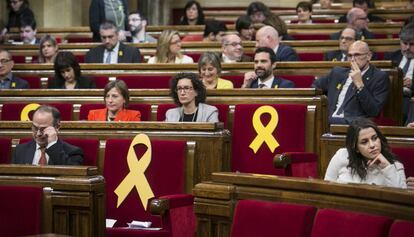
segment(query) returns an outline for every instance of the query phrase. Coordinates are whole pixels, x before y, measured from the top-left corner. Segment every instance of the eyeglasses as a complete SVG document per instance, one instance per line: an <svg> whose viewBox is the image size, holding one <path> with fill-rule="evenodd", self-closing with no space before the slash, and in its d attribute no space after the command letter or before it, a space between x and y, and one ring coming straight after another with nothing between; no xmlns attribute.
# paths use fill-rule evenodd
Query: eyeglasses
<svg viewBox="0 0 414 237"><path fill-rule="evenodd" d="M354 41L355 39L351 37L342 36L338 39L341 41L343 40L348 41Z"/></svg>
<svg viewBox="0 0 414 237"><path fill-rule="evenodd" d="M361 53L363 54L359 53L354 53L356 54L347 54L348 59L351 59L353 57L358 58L363 56L369 53Z"/></svg>
<svg viewBox="0 0 414 237"><path fill-rule="evenodd" d="M178 87L176 88L176 92L179 92L184 91L186 93L191 92L189 91L193 90L193 87L189 86L186 86L182 87Z"/></svg>
<svg viewBox="0 0 414 237"><path fill-rule="evenodd" d="M229 46L229 45L233 47L241 46L242 45L241 42L234 42L232 43L226 43L225 46Z"/></svg>
<svg viewBox="0 0 414 237"><path fill-rule="evenodd" d="M1 59L0 62L2 64L6 64L10 62L12 60L10 59Z"/></svg>
<svg viewBox="0 0 414 237"><path fill-rule="evenodd" d="M32 131L36 133L40 131L40 133L43 133L44 131L47 127L38 127L33 124L32 123L32 128L31 126Z"/></svg>

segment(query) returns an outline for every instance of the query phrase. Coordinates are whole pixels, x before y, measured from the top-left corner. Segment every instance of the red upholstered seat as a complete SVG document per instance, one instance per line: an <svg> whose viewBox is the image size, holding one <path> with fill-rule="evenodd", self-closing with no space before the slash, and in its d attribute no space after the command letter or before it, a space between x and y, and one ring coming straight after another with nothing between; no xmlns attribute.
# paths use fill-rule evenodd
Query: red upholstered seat
<svg viewBox="0 0 414 237"><path fill-rule="evenodd" d="M34 55L29 56L28 54L27 56L21 55L13 55L12 58L15 64L16 63L22 64L25 63L34 63L38 62L38 57Z"/></svg>
<svg viewBox="0 0 414 237"><path fill-rule="evenodd" d="M131 141L130 139L108 139L106 143L105 154L104 169L103 173L106 183L106 210L107 218L116 219L117 222L113 228L107 228L107 236L194 236L195 230L195 217L193 211L193 195L184 194L185 178L185 165L186 145L186 141L151 141L152 151L152 157L149 165L145 170L144 174L154 194L155 198L168 200L170 209L162 217L150 215L149 210L145 210L138 194L137 190L134 186L117 209L118 197L114 191L123 180L130 172L130 168L127 163L127 157L128 151ZM145 221L151 221L154 227L161 227L161 231L149 231L125 229L127 223L134 220ZM142 144L138 144L133 147L137 158L141 163L142 156L145 152L147 148Z"/></svg>
<svg viewBox="0 0 414 237"><path fill-rule="evenodd" d="M232 150L232 170L237 171L251 173L271 174L276 175L289 175L288 171L281 168L275 169L273 166L273 157L277 154L289 152L295 152L297 157L300 152L304 154L300 157L307 156L305 149L305 135L307 106L300 104L274 104L270 106L276 109L278 116L278 122L276 127L271 134L280 145L272 152L267 143L260 143L256 153L249 147L256 138L260 140L257 136L258 132L254 128L252 122L255 110L264 105L258 104L240 104L235 107L233 127ZM306 157L303 164L297 161L292 161L292 169L306 169L302 171L292 171L291 174L295 173L302 177L316 176L317 172L316 167L316 156L311 157ZM262 126L267 127L271 116L267 113L261 115ZM265 131L260 133L268 134Z"/></svg>
<svg viewBox="0 0 414 237"><path fill-rule="evenodd" d="M21 119L21 113L24 108L27 105L31 103L6 103L8 104L3 104L1 116L1 120L10 121L20 121ZM69 121L72 120L72 115L73 105L69 103L45 103L48 105L56 107L60 112L61 114L61 120L65 121ZM33 111L29 111L29 118L31 119L33 115Z"/></svg>
<svg viewBox="0 0 414 237"><path fill-rule="evenodd" d="M128 104L128 109L140 111L141 115L141 121L149 121L151 113L151 105L147 104ZM92 110L97 109L101 109L105 108L105 104L82 104L80 108L79 120L87 120L89 111Z"/></svg>
<svg viewBox="0 0 414 237"><path fill-rule="evenodd" d="M231 233L231 237L271 236L307 237L310 236L311 231L316 208L311 206L295 204L282 203L262 201L252 200L240 200L237 204L234 215Z"/></svg>
<svg viewBox="0 0 414 237"><path fill-rule="evenodd" d="M78 63L85 63L85 55L75 55L76 59L77 59Z"/></svg>
<svg viewBox="0 0 414 237"><path fill-rule="evenodd" d="M66 39L68 43L89 43L93 42L93 39L90 37L67 37Z"/></svg>
<svg viewBox="0 0 414 237"><path fill-rule="evenodd" d="M171 78L171 75L158 75L152 76L144 75L135 75L131 76L121 76L117 77L117 79L122 80L127 84L128 88L135 89L168 89L170 85L169 83Z"/></svg>
<svg viewBox="0 0 414 237"><path fill-rule="evenodd" d="M201 57L201 53L186 53L186 55L192 58L195 63L196 63L198 62L200 57Z"/></svg>
<svg viewBox="0 0 414 237"><path fill-rule="evenodd" d="M227 75L221 76L221 78L229 80L233 82L233 84L234 88L241 88L242 84L243 84L244 76L245 75L241 74L239 75Z"/></svg>
<svg viewBox="0 0 414 237"><path fill-rule="evenodd" d="M63 138L64 141L75 146L79 147L83 150L84 154L84 160L83 165L90 166L98 166L97 161L98 156L99 152L99 139L95 139L77 138Z"/></svg>
<svg viewBox="0 0 414 237"><path fill-rule="evenodd" d="M298 54L300 61L324 61L324 54L320 52L316 53L298 53Z"/></svg>
<svg viewBox="0 0 414 237"><path fill-rule="evenodd" d="M330 35L328 34L292 34L291 36L296 40L328 40L330 39Z"/></svg>
<svg viewBox="0 0 414 237"><path fill-rule="evenodd" d="M95 84L97 89L104 89L106 85L109 81L109 78L106 76L94 76L93 79L95 80Z"/></svg>
<svg viewBox="0 0 414 237"><path fill-rule="evenodd" d="M194 34L190 35L187 35L182 38L182 42L187 42L198 41L202 41L203 39L203 35L199 34Z"/></svg>
<svg viewBox="0 0 414 237"><path fill-rule="evenodd" d="M0 138L0 164L9 164L11 160L11 139L7 138Z"/></svg>
<svg viewBox="0 0 414 237"><path fill-rule="evenodd" d="M311 88L311 86L315 79L315 77L311 75L278 75L278 77L289 80L293 81L295 83L295 87L298 88Z"/></svg>
<svg viewBox="0 0 414 237"><path fill-rule="evenodd" d="M32 89L40 89L41 87L41 81L40 77L34 76L24 76L19 78L26 80L29 84L29 87Z"/></svg>
<svg viewBox="0 0 414 237"><path fill-rule="evenodd" d="M404 166L404 170L407 178L408 177L414 177L414 148L410 147L393 147L392 150L393 153L396 154L400 161Z"/></svg>
<svg viewBox="0 0 414 237"><path fill-rule="evenodd" d="M395 220L391 227L389 235L389 237L410 237L414 236L414 222L399 220Z"/></svg>
<svg viewBox="0 0 414 237"><path fill-rule="evenodd" d="M43 190L41 187L36 187L0 186L0 194L1 198L0 207L0 235L9 237L18 236L36 235L40 234L42 221L41 213Z"/></svg>
<svg viewBox="0 0 414 237"><path fill-rule="evenodd" d="M178 107L174 104L160 104L159 106L158 104L157 111L157 115L156 117L157 121L165 121L166 115L166 111L172 108Z"/></svg>
<svg viewBox="0 0 414 237"><path fill-rule="evenodd" d="M347 237L352 236L359 237L387 237L390 227L392 223L392 219L385 217L353 212L328 209L320 209L316 214L312 231L312 237Z"/></svg>

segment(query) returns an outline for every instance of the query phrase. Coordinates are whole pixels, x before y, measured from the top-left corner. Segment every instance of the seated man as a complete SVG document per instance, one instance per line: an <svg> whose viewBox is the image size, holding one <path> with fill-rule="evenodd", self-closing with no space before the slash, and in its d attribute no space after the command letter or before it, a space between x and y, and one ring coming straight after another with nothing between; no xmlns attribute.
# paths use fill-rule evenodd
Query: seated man
<svg viewBox="0 0 414 237"><path fill-rule="evenodd" d="M21 41L25 44L29 44L33 45L35 44L39 44L40 40L36 38L37 30L36 25L36 21L33 19L29 18L27 19L23 19L21 22L20 31L20 35Z"/></svg>
<svg viewBox="0 0 414 237"><path fill-rule="evenodd" d="M221 56L222 62L226 63L247 62L252 62L252 58L251 57L244 54L243 50L242 41L239 36L235 33L232 33L224 35L222 43L222 52Z"/></svg>
<svg viewBox="0 0 414 237"><path fill-rule="evenodd" d="M30 88L28 82L22 79L15 77L12 73L12 69L14 65L11 54L7 51L3 49L0 49L0 89L26 89Z"/></svg>
<svg viewBox="0 0 414 237"><path fill-rule="evenodd" d="M348 49L351 44L357 40L359 40L358 36L353 28L344 28L346 29L342 30L341 35L339 39L339 50L331 51L325 53L324 58L325 61L347 61L347 59Z"/></svg>
<svg viewBox="0 0 414 237"><path fill-rule="evenodd" d="M17 145L12 158L12 163L17 164L49 165L83 165L83 151L77 147L69 144L59 139L58 138L58 132L60 125L60 112L55 108L50 106L42 105L36 109L33 115L33 125L32 123L33 140L29 141L29 142Z"/></svg>
<svg viewBox="0 0 414 237"><path fill-rule="evenodd" d="M113 22L108 21L100 24L100 33L102 44L94 48L90 49L88 53L85 56L85 63L103 63L107 64L128 63L139 63L141 60L140 49L126 45L120 42L118 36L118 30Z"/></svg>
<svg viewBox="0 0 414 237"><path fill-rule="evenodd" d="M368 20L369 22L367 15L362 9L354 7L354 8L350 9L347 14L347 28L352 28L356 30L358 36L361 40L368 39L373 39L375 38L373 33L368 30ZM331 34L330 38L333 40L337 40L340 38L341 32L341 31Z"/></svg>
<svg viewBox="0 0 414 237"><path fill-rule="evenodd" d="M277 30L271 26L264 26L258 30L256 34L256 48L261 47L267 47L273 49L276 55L276 61L299 61L299 58L294 49L287 45L281 44L280 41L279 34Z"/></svg>
<svg viewBox="0 0 414 237"><path fill-rule="evenodd" d="M242 88L259 88L263 89L280 88L295 88L294 82L287 80L276 77L274 77L273 72L276 66L276 56L274 52L271 48L264 47L260 47L255 50L254 65L255 72L249 72L245 73Z"/></svg>
<svg viewBox="0 0 414 237"><path fill-rule="evenodd" d="M216 41L221 42L222 40L222 38L227 30L228 30L224 22L219 21L215 20L210 20L212 21L206 21L203 36L203 41Z"/></svg>
<svg viewBox="0 0 414 237"><path fill-rule="evenodd" d="M128 17L128 28L130 32L130 36L127 36L127 40L128 42L137 43L142 43L147 42L151 43L153 42L157 42L157 40L146 32L147 20L144 15L140 12L138 11L134 11L136 12L131 12Z"/></svg>
<svg viewBox="0 0 414 237"><path fill-rule="evenodd" d="M371 13L369 13L369 9L375 9L374 1L368 0L354 0L352 1L353 7L362 9L367 15L369 22L385 22L385 19L382 18ZM339 23L345 23L347 22L346 15L339 17Z"/></svg>
<svg viewBox="0 0 414 237"><path fill-rule="evenodd" d="M356 41L349 47L348 54L348 58L351 68L336 67L332 69L328 76L320 78L313 83L313 87L321 89L328 97L329 123L335 123L344 124L352 122L356 117L375 117L379 115L388 96L390 88L388 75L384 72L369 63L372 55L366 42L360 41Z"/></svg>

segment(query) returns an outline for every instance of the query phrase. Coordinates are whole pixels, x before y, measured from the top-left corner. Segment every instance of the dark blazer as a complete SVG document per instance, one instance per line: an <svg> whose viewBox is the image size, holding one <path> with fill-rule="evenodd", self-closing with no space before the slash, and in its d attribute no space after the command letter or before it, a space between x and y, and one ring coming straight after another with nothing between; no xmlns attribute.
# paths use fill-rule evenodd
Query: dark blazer
<svg viewBox="0 0 414 237"><path fill-rule="evenodd" d="M383 22L387 21L385 19L378 16L371 14L373 13L368 13L367 18L368 16L369 22ZM347 23L346 14L342 16L338 19L339 24L340 23Z"/></svg>
<svg viewBox="0 0 414 237"><path fill-rule="evenodd" d="M22 7L18 12L10 11L9 14L7 26L6 26L9 31L11 29L9 28L15 27L19 28L22 20L26 20L30 19L34 20L35 18L33 12L28 6L24 7L22 5Z"/></svg>
<svg viewBox="0 0 414 237"><path fill-rule="evenodd" d="M384 54L384 60L390 60L398 67L401 62L403 58L403 56L401 50L397 50L393 52L388 52ZM414 69L413 72L412 78L414 79Z"/></svg>
<svg viewBox="0 0 414 237"><path fill-rule="evenodd" d="M127 45L120 43L119 47L118 58L118 63L137 63L141 62L141 56L140 52L138 48ZM88 63L103 63L103 60L105 48L103 45L100 45L96 47L89 50L89 51L85 56L85 62Z"/></svg>
<svg viewBox="0 0 414 237"><path fill-rule="evenodd" d="M357 33L361 34L360 35L360 37L359 37L361 40L366 39L375 39L375 35L371 32L365 29L364 29ZM331 40L339 40L340 36L341 36L342 30L341 31L331 34L330 37Z"/></svg>
<svg viewBox="0 0 414 237"><path fill-rule="evenodd" d="M344 105L344 119L343 123L349 123L357 117L375 117L379 115L387 99L390 89L390 85L388 74L384 72L372 65L363 76L364 87L358 94L355 86L351 82L351 92L345 96ZM334 67L328 75L315 81L312 86L316 88L322 89L324 93L328 95L328 104L329 118L331 121L332 115L336 109L337 101L343 85L344 85L349 74L350 68Z"/></svg>
<svg viewBox="0 0 414 237"><path fill-rule="evenodd" d="M336 61L340 62L342 58L342 51L340 50L336 50L334 51L329 51L324 54L324 61Z"/></svg>
<svg viewBox="0 0 414 237"><path fill-rule="evenodd" d="M10 89L29 89L29 83L27 81L20 78L16 77L12 74L11 82L10 85Z"/></svg>
<svg viewBox="0 0 414 237"><path fill-rule="evenodd" d="M295 85L292 81L276 77L274 77L274 79L272 83L272 88L294 88L295 86ZM255 80L251 83L250 88L258 88L258 80Z"/></svg>
<svg viewBox="0 0 414 237"><path fill-rule="evenodd" d="M90 78L86 77L80 77L80 78L77 82L75 89L92 89L96 88L96 85L94 80ZM55 79L51 81L48 85L48 88L51 89L66 89L64 79L62 80L56 79L55 77Z"/></svg>
<svg viewBox="0 0 414 237"><path fill-rule="evenodd" d="M294 49L287 45L281 44L280 43L276 53L276 61L299 61L299 58Z"/></svg>
<svg viewBox="0 0 414 237"><path fill-rule="evenodd" d="M83 165L83 152L80 148L67 143L59 139L53 146L52 146L47 149L46 148L46 152L49 157L48 165ZM29 142L17 145L14 154L13 152L12 163L15 164L32 164L36 147L36 143L34 139Z"/></svg>
<svg viewBox="0 0 414 237"><path fill-rule="evenodd" d="M90 5L89 12L89 24L90 28L93 33L93 38L95 42L99 42L101 41L99 31L100 24L106 20L104 0L92 0ZM124 7L125 21L125 30L127 30L128 24L128 1L126 0L121 0L122 3Z"/></svg>

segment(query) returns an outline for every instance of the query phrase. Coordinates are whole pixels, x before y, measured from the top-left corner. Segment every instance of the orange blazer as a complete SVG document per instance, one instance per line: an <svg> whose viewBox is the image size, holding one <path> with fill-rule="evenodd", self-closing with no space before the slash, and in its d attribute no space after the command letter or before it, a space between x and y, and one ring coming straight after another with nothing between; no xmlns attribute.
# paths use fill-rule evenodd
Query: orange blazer
<svg viewBox="0 0 414 237"><path fill-rule="evenodd" d="M118 112L116 116L114 121L140 121L141 117L141 116L140 112L136 110L132 110L122 109L122 110ZM88 121L107 121L107 108L103 109L90 110L88 116Z"/></svg>

